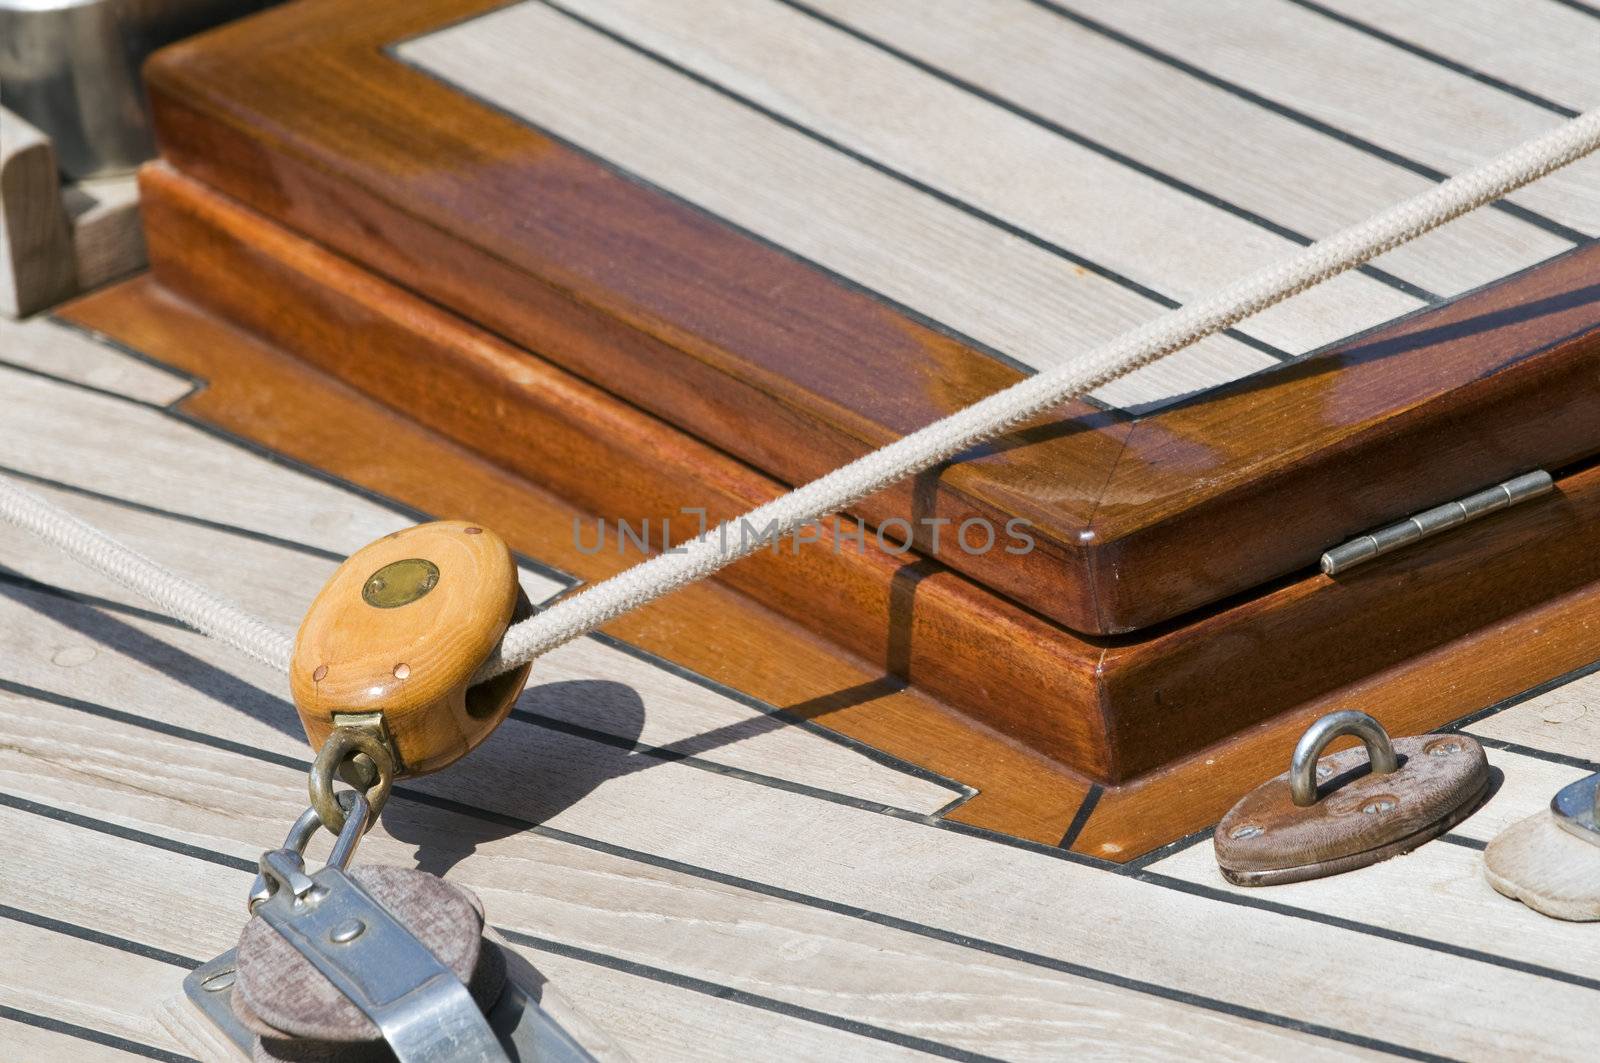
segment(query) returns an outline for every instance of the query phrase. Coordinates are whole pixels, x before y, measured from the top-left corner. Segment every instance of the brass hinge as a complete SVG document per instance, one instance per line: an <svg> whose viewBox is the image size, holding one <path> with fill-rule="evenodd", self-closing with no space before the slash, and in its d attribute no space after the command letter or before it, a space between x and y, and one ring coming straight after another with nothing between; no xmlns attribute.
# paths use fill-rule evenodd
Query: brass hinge
<svg viewBox="0 0 1600 1063"><path fill-rule="evenodd" d="M1324 553L1321 558L1321 571L1330 576L1338 575L1364 562L1494 512L1547 493L1553 489L1553 479L1547 471L1535 470L1451 502L1425 510L1403 520L1354 538Z"/></svg>

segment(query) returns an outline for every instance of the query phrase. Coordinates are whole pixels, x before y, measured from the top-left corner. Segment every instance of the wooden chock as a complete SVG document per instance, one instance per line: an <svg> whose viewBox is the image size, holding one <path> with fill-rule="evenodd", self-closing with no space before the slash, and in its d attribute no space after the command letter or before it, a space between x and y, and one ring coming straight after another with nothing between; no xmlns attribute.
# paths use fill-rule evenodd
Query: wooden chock
<svg viewBox="0 0 1600 1063"><path fill-rule="evenodd" d="M1511 825L1489 842L1484 854L1485 876L1494 889L1549 917L1575 921L1600 921L1600 772L1564 787L1553 799L1550 808Z"/></svg>
<svg viewBox="0 0 1600 1063"><path fill-rule="evenodd" d="M1486 758L1478 741L1462 734L1433 734L1391 740L1377 721L1365 713L1344 710L1321 718L1303 735L1294 752L1290 770L1247 793L1220 822L1212 838L1220 871L1227 880L1238 885L1257 886L1301 881L1354 870L1409 851L1448 830L1474 811L1488 790L1490 777ZM1321 757L1322 750L1334 739L1346 734L1361 738L1365 746Z"/></svg>
<svg viewBox="0 0 1600 1063"><path fill-rule="evenodd" d="M533 611L518 583L515 563L505 542L490 530L462 520L422 524L385 536L351 555L335 572L313 602L298 631L290 672L291 692L311 746L319 750L337 725L350 725L377 732L391 746L398 776L418 775L443 768L476 747L501 722L523 688L531 667L526 665L487 682L471 684L472 676L498 644L509 624Z"/></svg>

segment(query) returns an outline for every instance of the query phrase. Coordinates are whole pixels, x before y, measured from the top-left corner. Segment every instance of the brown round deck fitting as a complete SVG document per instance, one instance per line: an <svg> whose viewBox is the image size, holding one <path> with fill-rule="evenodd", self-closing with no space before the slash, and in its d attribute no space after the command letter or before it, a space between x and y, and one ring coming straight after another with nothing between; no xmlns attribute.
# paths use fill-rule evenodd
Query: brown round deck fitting
<svg viewBox="0 0 1600 1063"><path fill-rule="evenodd" d="M233 1003L235 1014L243 1024L267 1043L259 1059L393 1059L377 1026L292 944L259 918L247 923L240 939ZM484 917L480 900L469 891L427 873L409 868L365 865L348 872L355 881L455 974L467 987L481 1008L491 1007L505 984L505 964L496 947L483 941ZM358 920L336 926L330 936L333 940L353 940L367 929Z"/></svg>
<svg viewBox="0 0 1600 1063"><path fill-rule="evenodd" d="M1472 812L1489 787L1488 763L1478 741L1461 734L1432 734L1389 741L1376 721L1362 713L1336 713L1315 724L1297 749L1296 766L1309 778L1311 804L1295 803L1294 770L1271 779L1242 798L1219 823L1213 838L1220 873L1233 884L1253 886L1287 883L1338 874L1402 854L1445 832ZM1333 738L1358 733L1368 745L1317 758L1316 754ZM1386 772L1385 752L1391 753L1395 769Z"/></svg>
<svg viewBox="0 0 1600 1063"><path fill-rule="evenodd" d="M532 611L519 587L514 559L501 537L475 523L444 521L415 526L377 540L352 555L335 572L310 607L298 633L290 673L294 701L312 747L320 748L337 725L370 728L392 747L399 776L421 774L443 768L479 744L502 720L526 682L529 666L473 686L472 676L498 643L512 621Z"/></svg>

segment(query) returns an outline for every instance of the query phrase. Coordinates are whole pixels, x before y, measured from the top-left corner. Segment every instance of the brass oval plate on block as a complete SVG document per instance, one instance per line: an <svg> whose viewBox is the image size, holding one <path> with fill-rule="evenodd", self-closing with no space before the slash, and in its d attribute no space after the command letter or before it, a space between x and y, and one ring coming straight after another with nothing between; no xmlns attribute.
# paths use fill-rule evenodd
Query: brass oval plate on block
<svg viewBox="0 0 1600 1063"><path fill-rule="evenodd" d="M1292 770L1266 782L1240 800L1220 822L1213 837L1219 870L1229 882L1249 886L1273 885L1323 877L1363 867L1406 852L1447 831L1471 813L1488 790L1490 779L1486 757L1478 741L1461 734L1432 734L1390 741L1375 720L1363 713L1343 712L1319 720L1300 742ZM1322 746L1344 734L1358 734L1367 745L1318 758ZM1299 774L1301 801L1297 803L1294 779Z"/></svg>
<svg viewBox="0 0 1600 1063"><path fill-rule="evenodd" d="M497 726L519 694L528 674L527 666L482 684L470 685L471 677L497 644L512 621L533 611L520 591L515 564L506 543L492 531L467 521L440 521L401 530L367 545L344 561L317 596L298 630L289 677L294 700L312 747L320 749L336 725L381 722L377 728L392 745L398 776L416 775L440 769L475 747Z"/></svg>

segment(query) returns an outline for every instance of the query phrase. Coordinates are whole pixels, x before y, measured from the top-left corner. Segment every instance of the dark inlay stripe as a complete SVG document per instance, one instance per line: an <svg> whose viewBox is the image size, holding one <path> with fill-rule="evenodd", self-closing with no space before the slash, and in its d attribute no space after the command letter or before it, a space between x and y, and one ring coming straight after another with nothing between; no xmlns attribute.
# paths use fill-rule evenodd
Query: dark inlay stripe
<svg viewBox="0 0 1600 1063"><path fill-rule="evenodd" d="M1139 879L1210 900L1223 901L1239 906L1296 917L1329 926L1361 933L1370 933L1375 929L1381 931L1376 936L1442 953L1600 992L1600 979L1524 961L1387 928L1376 928L1368 924L1251 895L1247 895L1178 878L1154 871L1146 870L1138 873Z"/></svg>
<svg viewBox="0 0 1600 1063"><path fill-rule="evenodd" d="M121 937L0 903L0 917L48 931L75 938L184 969L192 970L200 966L202 961Z"/></svg>
<svg viewBox="0 0 1600 1063"><path fill-rule="evenodd" d="M819 898L650 854L404 787L395 788L395 796L425 806L521 830L607 854L836 913L938 940L952 942L1047 968L1113 979L1121 977L1089 968L1068 970L1052 957L1024 951L853 906L839 905ZM1217 902L1269 911L1488 964L1599 990L1600 981L1452 944L1276 902L1261 901L1189 883L1164 874L1137 869L1130 873L1149 884L1201 895ZM272 754L165 723L151 729L298 770L306 770L308 762ZM39 690L42 699L139 725L138 718L66 696ZM0 803L24 802L26 810L53 818L77 817L66 822L93 827L93 819L64 812L57 816L24 799L4 797ZM1071 859L1078 854L1022 842L1022 847ZM141 842L143 833L111 825L119 835ZM35 689L0 679L0 687L30 694ZM253 870L253 864L215 853L219 861ZM205 859L207 851L191 846L190 854ZM1087 857L1073 861L1093 865L1103 863ZM154 845L174 844L150 834ZM925 816L902 817L928 823Z"/></svg>
<svg viewBox="0 0 1600 1063"><path fill-rule="evenodd" d="M1556 3L1583 14L1600 19L1600 8L1580 0L1552 0Z"/></svg>
<svg viewBox="0 0 1600 1063"><path fill-rule="evenodd" d="M946 83L1066 140L1163 184L1183 194L1303 246L1313 243L1313 238L1139 160L930 62L798 0L776 1L888 54L942 82ZM1358 271L1395 289L1429 303L1442 302L1442 296L1369 264L1358 267Z"/></svg>
<svg viewBox="0 0 1600 1063"><path fill-rule="evenodd" d="M1447 180L1450 175L1306 113L1262 95L1071 9L1053 0L1026 0L1031 3L1087 30L1105 37L1248 102L1352 146L1411 172L1437 182ZM1590 235L1508 200L1496 200L1488 206L1576 244L1588 243Z"/></svg>
<svg viewBox="0 0 1600 1063"><path fill-rule="evenodd" d="M0 465L0 474L81 497L109 504L124 509L238 537L323 559L341 562L346 558L344 554L302 542L247 528L177 511L170 510L43 476L5 465Z"/></svg>
<svg viewBox="0 0 1600 1063"><path fill-rule="evenodd" d="M1399 37L1371 24L1329 8L1312 0L1285 0L1290 3L1371 37L1410 54L1470 79L1567 118L1577 118L1581 112L1412 42Z"/></svg>
<svg viewBox="0 0 1600 1063"><path fill-rule="evenodd" d="M507 939L535 950L561 956L716 998L945 1058L967 1061L989 1061L995 1058L923 1038L902 1033L646 964L504 928L496 927Z"/></svg>
<svg viewBox="0 0 1600 1063"><path fill-rule="evenodd" d="M167 1063L197 1063L192 1058L97 1030L0 1004L0 1017L54 1033L60 1034Z"/></svg>
<svg viewBox="0 0 1600 1063"><path fill-rule="evenodd" d="M1104 787L1093 783L1086 794L1058 845L1059 849L1070 850L1085 826L1104 792Z"/></svg>
<svg viewBox="0 0 1600 1063"><path fill-rule="evenodd" d="M1121 273L902 172L870 156L849 147L639 43L552 0L538 0L542 4L598 34L778 124L952 208L1143 297L1165 308L1177 308L1181 302ZM1279 361L1292 361L1293 355L1265 341L1230 328L1224 334Z"/></svg>

